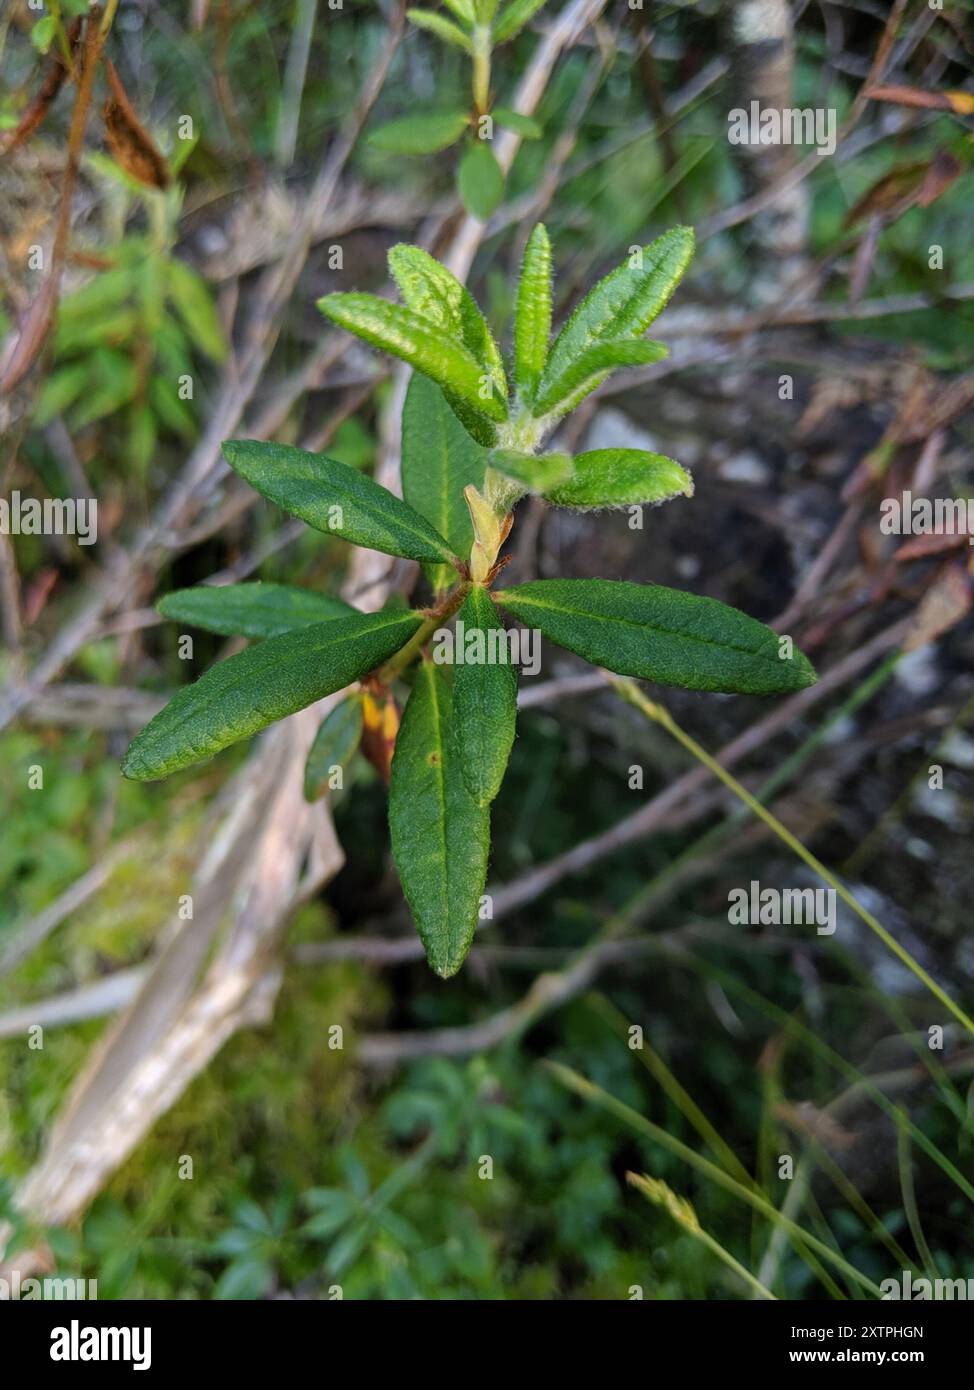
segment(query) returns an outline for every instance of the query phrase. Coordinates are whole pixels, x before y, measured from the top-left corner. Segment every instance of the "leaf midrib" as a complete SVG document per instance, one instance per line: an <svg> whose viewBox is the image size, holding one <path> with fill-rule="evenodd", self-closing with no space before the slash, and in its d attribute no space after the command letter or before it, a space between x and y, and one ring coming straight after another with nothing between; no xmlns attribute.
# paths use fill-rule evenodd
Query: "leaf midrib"
<svg viewBox="0 0 974 1390"><path fill-rule="evenodd" d="M517 597L514 602L571 616L589 618L601 623L614 624L695 642L704 646L739 652L765 660L770 664L779 664L779 659L759 649L743 646L735 642L699 636L680 629L666 628L653 623L643 622L627 618L598 614L579 608L566 608L557 604L540 602L532 598ZM502 590L498 595L499 601L504 602Z"/></svg>

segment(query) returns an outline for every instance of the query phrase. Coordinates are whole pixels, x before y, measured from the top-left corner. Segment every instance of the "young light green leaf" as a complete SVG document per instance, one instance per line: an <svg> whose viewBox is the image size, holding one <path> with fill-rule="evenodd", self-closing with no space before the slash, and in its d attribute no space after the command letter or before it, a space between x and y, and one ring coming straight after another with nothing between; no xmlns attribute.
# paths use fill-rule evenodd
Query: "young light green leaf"
<svg viewBox="0 0 974 1390"><path fill-rule="evenodd" d="M492 21L497 10L499 0L473 0L473 4L476 21L480 24L489 25Z"/></svg>
<svg viewBox="0 0 974 1390"><path fill-rule="evenodd" d="M464 205L471 214L483 221L490 217L502 200L504 191L504 175L487 141L477 139L468 145L461 159L458 171L458 189Z"/></svg>
<svg viewBox="0 0 974 1390"><path fill-rule="evenodd" d="M531 492L546 493L558 484L570 478L573 470L572 458L568 454L556 452L540 455L533 455L509 449L494 449L487 456L487 466L522 484Z"/></svg>
<svg viewBox="0 0 974 1390"><path fill-rule="evenodd" d="M525 248L517 294L514 334L515 358L515 380L517 388L526 401L532 399L546 361L552 316L552 293L551 248L546 228L540 223L533 229Z"/></svg>
<svg viewBox="0 0 974 1390"><path fill-rule="evenodd" d="M423 621L420 613L399 611L357 615L297 629L265 640L220 663L178 693L132 742L121 765L124 776L139 781L155 780L210 757L221 750L362 677L392 656L415 632Z"/></svg>
<svg viewBox="0 0 974 1390"><path fill-rule="evenodd" d="M378 149L393 153L412 155L419 155L437 152L448 147L456 142L467 126L469 117L465 110L409 116L391 121L375 130L370 137L369 143Z"/></svg>
<svg viewBox="0 0 974 1390"><path fill-rule="evenodd" d="M509 129L520 135L522 139L533 140L540 139L543 134L542 128L536 120L510 108L502 107L494 107L490 114L496 123L503 128Z"/></svg>
<svg viewBox="0 0 974 1390"><path fill-rule="evenodd" d="M497 385L502 396L507 399L508 389L501 353L486 321L469 291L447 268L419 247L401 243L392 247L388 254L388 265L406 306L451 336L457 336L470 354Z"/></svg>
<svg viewBox="0 0 974 1390"><path fill-rule="evenodd" d="M317 302L319 309L334 322L371 344L401 359L439 384L479 413L496 422L507 420L507 410L499 383L457 339L413 310L365 293L332 293Z"/></svg>
<svg viewBox="0 0 974 1390"><path fill-rule="evenodd" d="M443 0L447 6L461 22L469 26L473 25L476 18L472 0Z"/></svg>
<svg viewBox="0 0 974 1390"><path fill-rule="evenodd" d="M599 342L586 347L557 377L549 376L548 368L543 373L531 412L538 417L555 411L564 414L575 408L584 397L601 384L619 367L644 365L661 360L668 355L668 349L663 344L650 340L637 339Z"/></svg>
<svg viewBox="0 0 974 1390"><path fill-rule="evenodd" d="M502 11L492 28L493 42L498 45L511 39L525 26L547 0L512 0Z"/></svg>
<svg viewBox="0 0 974 1390"><path fill-rule="evenodd" d="M237 440L223 443L223 453L230 466L268 500L321 531L380 552L433 563L452 563L456 558L446 540L413 508L365 475L339 461L290 446L269 442Z"/></svg>
<svg viewBox="0 0 974 1390"><path fill-rule="evenodd" d="M204 279L183 262L173 259L166 262L167 287L169 295L192 340L197 348L215 361L222 361L226 355L226 338L209 289Z"/></svg>
<svg viewBox="0 0 974 1390"><path fill-rule="evenodd" d="M405 894L432 969L444 979L456 973L468 951L475 931L486 872L489 843L489 808L478 806L464 782L453 734L450 686L442 668L427 659L421 663L403 715L392 765L389 806L392 849Z"/></svg>
<svg viewBox="0 0 974 1390"><path fill-rule="evenodd" d="M694 234L691 227L677 227L667 232L642 250L639 257L628 257L622 265L598 283L576 308L555 341L544 373L541 390L545 390L589 347L598 342L640 337L664 307L682 276L693 254Z"/></svg>
<svg viewBox="0 0 974 1390"><path fill-rule="evenodd" d="M362 697L356 693L344 698L327 714L319 727L307 758L304 775L304 795L306 800L313 802L328 789L334 767L344 769L358 748L361 739L363 724Z"/></svg>
<svg viewBox="0 0 974 1390"><path fill-rule="evenodd" d="M788 648L770 628L738 610L713 599L659 586L593 579L537 580L497 593L497 601L525 625L534 626L552 640L592 662L616 672L694 690L762 694L796 690L812 684L817 676L803 653Z"/></svg>
<svg viewBox="0 0 974 1390"><path fill-rule="evenodd" d="M401 464L404 499L438 529L458 556L469 556L473 535L468 511L462 491L469 483L481 488L485 468L483 448L473 440L457 419L438 386L420 374L412 374L403 408ZM457 576L452 566L438 564L426 566L427 577L436 592L446 589Z"/></svg>
<svg viewBox="0 0 974 1390"><path fill-rule="evenodd" d="M574 475L546 492L546 498L557 505L581 509L589 509L658 503L680 495L692 496L694 489L690 474L673 460L661 455L635 449L611 448L582 453L573 459Z"/></svg>
<svg viewBox="0 0 974 1390"><path fill-rule="evenodd" d="M458 25L436 13L421 9L409 9L406 13L409 20L417 26L431 32L443 40L461 48L468 53L473 53L473 46L468 36Z"/></svg>
<svg viewBox="0 0 974 1390"><path fill-rule="evenodd" d="M341 599L292 586L258 582L217 586L206 585L175 591L163 597L157 605L158 611L165 617L223 635L239 635L252 638L267 638L300 627L352 615L357 611Z"/></svg>
<svg viewBox="0 0 974 1390"><path fill-rule="evenodd" d="M461 770L468 789L479 807L487 807L497 795L503 779L515 734L517 697L517 675L510 661L510 648L505 627L499 620L488 590L477 584L469 592L458 613L454 637L453 725Z"/></svg>

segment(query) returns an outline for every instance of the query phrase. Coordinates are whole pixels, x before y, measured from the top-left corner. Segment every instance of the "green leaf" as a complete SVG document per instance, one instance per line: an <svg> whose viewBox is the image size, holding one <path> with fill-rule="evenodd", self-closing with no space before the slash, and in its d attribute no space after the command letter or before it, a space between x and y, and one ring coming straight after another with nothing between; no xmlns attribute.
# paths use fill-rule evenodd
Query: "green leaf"
<svg viewBox="0 0 974 1390"><path fill-rule="evenodd" d="M513 0L502 10L492 30L493 42L497 45L512 39L530 20L546 1L544 0Z"/></svg>
<svg viewBox="0 0 974 1390"><path fill-rule="evenodd" d="M790 659L779 658L779 638L770 628L738 610L709 598L659 586L593 579L539 580L499 592L496 599L523 624L535 626L552 640L592 662L616 672L689 689L739 693L772 693L796 690L812 684L817 677L809 661L796 649Z"/></svg>
<svg viewBox="0 0 974 1390"><path fill-rule="evenodd" d="M468 145L460 162L458 173L458 189L465 207L473 215L483 221L490 217L502 200L504 191L504 175L488 142L478 139Z"/></svg>
<svg viewBox="0 0 974 1390"><path fill-rule="evenodd" d="M387 660L413 635L423 621L420 613L398 611L356 615L298 629L267 639L220 663L178 693L132 742L121 765L124 776L137 781L155 780L210 757L230 745L362 677Z"/></svg>
<svg viewBox="0 0 974 1390"><path fill-rule="evenodd" d="M422 375L412 374L403 408L401 462L404 499L438 529L458 556L465 558L469 555L473 537L469 514L463 495L464 488L472 483L479 489L482 485L485 468L484 449L473 440L457 419L439 387ZM428 579L436 592L445 590L456 576L452 567L439 564L426 566Z"/></svg>
<svg viewBox="0 0 974 1390"><path fill-rule="evenodd" d="M218 363L226 357L226 339L210 291L204 279L182 262L170 259L166 267L168 292L191 338L199 350Z"/></svg>
<svg viewBox="0 0 974 1390"><path fill-rule="evenodd" d="M469 791L480 808L488 806L497 795L505 773L515 734L517 697L517 677L515 669L506 659L509 653L505 627L497 617L493 601L485 588L476 584L468 594L458 613L454 642L453 722L461 771ZM503 659L491 661L492 655Z"/></svg>
<svg viewBox="0 0 974 1390"><path fill-rule="evenodd" d="M640 337L662 310L682 277L693 254L695 236L691 227L676 227L642 250L642 269L631 268L630 258L596 285L577 307L555 341L543 376L542 389L546 390L587 348L598 342Z"/></svg>
<svg viewBox="0 0 974 1390"><path fill-rule="evenodd" d="M506 107L494 107L490 114L496 123L519 134L523 139L532 140L540 139L543 134L543 129L537 121L530 117Z"/></svg>
<svg viewBox="0 0 974 1390"><path fill-rule="evenodd" d="M517 294L514 335L515 357L515 380L518 389L527 401L532 398L546 362L552 315L552 292L551 249L546 227L539 223L534 227L525 248Z"/></svg>
<svg viewBox="0 0 974 1390"><path fill-rule="evenodd" d="M390 122L380 127L371 134L369 143L378 149L398 154L419 155L441 151L455 143L468 125L468 113L464 111L446 112L404 117Z"/></svg>
<svg viewBox="0 0 974 1390"><path fill-rule="evenodd" d="M658 361L668 356L668 350L663 344L650 340L637 339L599 342L584 349L558 377L551 377L547 368L542 376L532 410L537 417L557 410L560 415L573 409L584 397L601 384L619 367L643 365Z"/></svg>
<svg viewBox="0 0 974 1390"><path fill-rule="evenodd" d="M33 415L33 423L41 428L61 414L82 394L90 380L89 363L83 359L58 369L50 374L43 383Z"/></svg>
<svg viewBox="0 0 974 1390"><path fill-rule="evenodd" d="M392 766L389 809L392 848L406 897L432 969L444 979L456 973L468 951L475 931L486 873L489 844L489 809L478 807L464 781L453 735L450 686L442 669L426 659L421 663L403 715Z"/></svg>
<svg viewBox="0 0 974 1390"><path fill-rule="evenodd" d="M454 557L449 545L415 509L360 472L331 458L277 443L237 440L223 443L223 454L232 468L266 498L319 530L381 552L433 563L451 563Z"/></svg>
<svg viewBox="0 0 974 1390"><path fill-rule="evenodd" d="M584 509L658 503L680 495L693 496L692 476L675 461L665 456L636 449L611 448L582 453L574 457L574 476L560 483L544 495L556 505Z"/></svg>
<svg viewBox="0 0 974 1390"><path fill-rule="evenodd" d="M267 638L304 626L352 615L357 611L342 600L296 587L271 583L251 582L219 586L206 585L175 591L163 597L156 606L163 616L223 635L238 635L254 638Z"/></svg>
<svg viewBox="0 0 974 1390"><path fill-rule="evenodd" d="M71 424L74 429L79 430L111 414L133 400L138 390L138 367L132 356L104 348L97 348L90 354L89 363L94 383L91 390L81 397L72 411Z"/></svg>
<svg viewBox="0 0 974 1390"><path fill-rule="evenodd" d="M446 42L458 46L468 53L473 53L473 46L469 38L459 26L436 13L420 9L409 9L406 13L408 18L413 24L434 34Z"/></svg>
<svg viewBox="0 0 974 1390"><path fill-rule="evenodd" d="M355 694L344 699L327 714L319 727L307 758L304 776L304 796L311 803L327 790L333 767L344 769L358 748L361 739L363 724L362 696Z"/></svg>
<svg viewBox="0 0 974 1390"><path fill-rule="evenodd" d="M507 419L507 409L496 380L457 339L413 310L365 293L333 293L318 301L318 308L336 323L367 342L401 359L451 392L479 413L499 423Z"/></svg>
<svg viewBox="0 0 974 1390"><path fill-rule="evenodd" d="M419 247L401 243L392 247L388 254L388 265L406 306L451 336L457 336L470 354L493 379L506 400L508 389L501 353L486 321L469 291L448 269Z"/></svg>
<svg viewBox="0 0 974 1390"><path fill-rule="evenodd" d="M475 23L475 13L472 0L443 0L447 6L461 22L471 26Z"/></svg>
<svg viewBox="0 0 974 1390"><path fill-rule="evenodd" d="M497 10L499 0L472 0L476 21L481 24L489 25L492 21Z"/></svg>
<svg viewBox="0 0 974 1390"><path fill-rule="evenodd" d="M561 482L570 478L573 470L572 458L569 454L554 452L541 455L533 455L509 449L494 449L487 455L487 466L500 472L522 484L529 490L536 493L545 493Z"/></svg>

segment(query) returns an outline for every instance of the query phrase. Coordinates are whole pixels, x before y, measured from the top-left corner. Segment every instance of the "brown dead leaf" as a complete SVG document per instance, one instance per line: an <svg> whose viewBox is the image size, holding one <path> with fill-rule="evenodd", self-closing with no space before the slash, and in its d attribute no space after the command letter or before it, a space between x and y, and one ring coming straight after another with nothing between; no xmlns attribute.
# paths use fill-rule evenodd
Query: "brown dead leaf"
<svg viewBox="0 0 974 1390"><path fill-rule="evenodd" d="M43 81L36 95L29 104L17 125L7 137L2 150L2 154L9 154L27 140L44 120L69 74L69 70L60 51L55 48L51 53ZM72 24L67 34L70 51L74 54L81 32L83 19L78 18Z"/></svg>
<svg viewBox="0 0 974 1390"><path fill-rule="evenodd" d="M962 164L947 150L938 150L930 160L901 165L877 180L853 206L844 219L844 226L848 227L865 218L880 215L887 220L894 220L914 205L927 207L943 194L963 172Z"/></svg>
<svg viewBox="0 0 974 1390"><path fill-rule="evenodd" d="M974 600L974 587L963 566L952 563L943 570L921 600L903 643L903 652L907 653L930 643L954 626L970 613Z"/></svg>
<svg viewBox="0 0 974 1390"><path fill-rule="evenodd" d="M115 161L130 175L146 185L160 189L166 188L171 182L171 175L167 162L138 118L112 63L106 59L106 69L112 96L104 103L103 114L106 130L106 142Z"/></svg>

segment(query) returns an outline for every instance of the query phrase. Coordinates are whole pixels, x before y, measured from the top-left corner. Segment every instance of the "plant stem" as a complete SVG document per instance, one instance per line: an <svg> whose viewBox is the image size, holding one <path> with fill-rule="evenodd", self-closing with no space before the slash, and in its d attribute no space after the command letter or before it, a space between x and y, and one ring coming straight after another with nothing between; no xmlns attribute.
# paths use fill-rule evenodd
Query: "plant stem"
<svg viewBox="0 0 974 1390"><path fill-rule="evenodd" d="M473 97L477 116L486 114L489 107L491 68L491 32L489 26L478 25L474 27L472 34L473 46Z"/></svg>
<svg viewBox="0 0 974 1390"><path fill-rule="evenodd" d="M624 699L635 706L645 715L660 725L716 776L800 858L821 877L960 1023L974 1037L974 1022L914 958L868 910L862 906L838 878L815 856L763 805L677 723L665 707L649 699L631 680L606 672L606 677Z"/></svg>
<svg viewBox="0 0 974 1390"><path fill-rule="evenodd" d="M462 581L437 608L428 612L425 620L406 644L376 672L377 678L385 684L390 684L393 679L410 664L420 652L434 632L446 622L459 607L471 586L468 581Z"/></svg>

